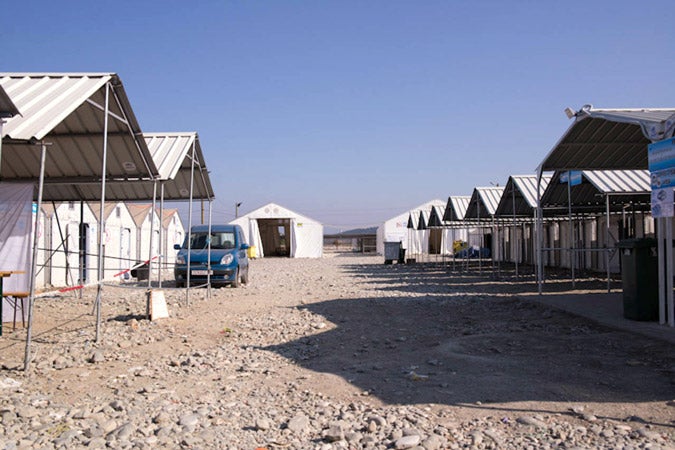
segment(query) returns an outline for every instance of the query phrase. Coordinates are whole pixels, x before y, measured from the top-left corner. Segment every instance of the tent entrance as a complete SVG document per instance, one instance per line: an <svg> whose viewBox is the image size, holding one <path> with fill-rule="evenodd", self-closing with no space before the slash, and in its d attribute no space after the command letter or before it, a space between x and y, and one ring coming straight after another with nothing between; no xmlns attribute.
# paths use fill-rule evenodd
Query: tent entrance
<svg viewBox="0 0 675 450"><path fill-rule="evenodd" d="M431 228L429 236L429 254L437 254L435 255L441 254L442 238L443 230L439 228Z"/></svg>
<svg viewBox="0 0 675 450"><path fill-rule="evenodd" d="M290 257L291 249L291 219L257 219L260 236L263 249L265 256Z"/></svg>

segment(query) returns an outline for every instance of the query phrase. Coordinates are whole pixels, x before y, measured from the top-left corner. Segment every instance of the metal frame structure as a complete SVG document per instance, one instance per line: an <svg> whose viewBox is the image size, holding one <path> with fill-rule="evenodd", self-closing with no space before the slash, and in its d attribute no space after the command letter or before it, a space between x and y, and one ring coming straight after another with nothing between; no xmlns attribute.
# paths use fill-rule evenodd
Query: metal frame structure
<svg viewBox="0 0 675 450"><path fill-rule="evenodd" d="M675 130L675 108L663 109L596 109L591 105L585 105L578 111L569 110L568 116L575 119L573 123L546 156L537 168L538 181L537 190L537 276L539 293L542 294L543 282L542 234L543 213L541 198L542 193L541 182L544 172L578 170L647 170L647 147L650 143L673 137ZM675 319L673 293L673 272L672 219L658 218L657 223L657 232L659 263L659 322L675 328Z"/></svg>

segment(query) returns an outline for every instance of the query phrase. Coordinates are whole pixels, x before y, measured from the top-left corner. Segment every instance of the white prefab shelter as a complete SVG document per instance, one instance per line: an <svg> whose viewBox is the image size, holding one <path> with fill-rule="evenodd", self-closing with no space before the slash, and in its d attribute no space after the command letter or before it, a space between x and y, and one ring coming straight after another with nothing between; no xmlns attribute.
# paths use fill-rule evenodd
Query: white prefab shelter
<svg viewBox="0 0 675 450"><path fill-rule="evenodd" d="M134 219L137 234L136 243L136 249L135 253L139 262L146 262L152 259L155 264L157 259L161 251L159 247L160 239L160 230L159 215L157 210L153 212L152 205L138 204L127 204L129 211ZM151 250L151 241L152 243L152 255L150 254Z"/></svg>
<svg viewBox="0 0 675 450"><path fill-rule="evenodd" d="M408 249L409 232L408 225L411 214L411 212L417 211L418 213L415 218L414 227L417 228L419 217L419 211L430 211L433 205L445 204L443 201L435 199L408 210L387 220L378 227L376 237L376 248L378 254L384 254L384 242L401 242L403 248Z"/></svg>
<svg viewBox="0 0 675 450"><path fill-rule="evenodd" d="M323 256L323 224L274 203L270 203L230 222L241 226L248 244L255 247L256 257L282 256L294 258L319 258Z"/></svg>
<svg viewBox="0 0 675 450"><path fill-rule="evenodd" d="M176 251L173 249L175 244L182 244L185 236L185 231L184 226L177 209L168 209L164 211L162 223L164 233L162 239L162 243L161 247L162 251L162 259L165 267L171 267L175 263L176 255Z"/></svg>
<svg viewBox="0 0 675 450"><path fill-rule="evenodd" d="M103 222L99 216L99 210L95 204L90 206L98 220L105 223L103 234L103 279L109 281L113 280L117 281L126 279L130 276L128 271L135 263L137 258L136 251L138 238L134 219L124 202L106 202L104 209Z"/></svg>

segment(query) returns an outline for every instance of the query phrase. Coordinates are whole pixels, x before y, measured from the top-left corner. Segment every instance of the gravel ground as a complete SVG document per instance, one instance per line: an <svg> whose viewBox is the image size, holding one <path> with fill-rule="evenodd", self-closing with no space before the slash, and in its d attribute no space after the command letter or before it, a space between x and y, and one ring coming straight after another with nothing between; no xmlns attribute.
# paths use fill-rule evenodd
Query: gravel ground
<svg viewBox="0 0 675 450"><path fill-rule="evenodd" d="M146 290L109 286L104 287L102 341L96 344L92 308L95 290L40 298L36 305L32 365L27 373L23 371L25 331L17 330L0 338L0 449L98 448L343 449L675 449L675 352L670 344L606 328L528 300L526 284L501 281L436 265L384 265L379 257L329 255L319 260L264 259L251 261L251 284L238 288L213 289L209 299L205 289L191 290L189 305L184 290L164 289L171 318L150 322L144 319ZM605 288L601 280L579 283L577 295Z"/></svg>

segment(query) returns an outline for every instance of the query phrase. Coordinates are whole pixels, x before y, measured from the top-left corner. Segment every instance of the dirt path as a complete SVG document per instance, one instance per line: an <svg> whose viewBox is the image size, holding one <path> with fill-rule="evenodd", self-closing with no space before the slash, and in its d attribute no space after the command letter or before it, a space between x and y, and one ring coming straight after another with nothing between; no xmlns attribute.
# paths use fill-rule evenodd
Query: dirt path
<svg viewBox="0 0 675 450"><path fill-rule="evenodd" d="M349 416L342 410L350 405L363 416L402 407L426 414L429 430L419 432L420 441L437 435L442 440L425 444L427 449L474 441L468 427L474 421L487 421L481 432L503 426L501 439L517 449L523 433L509 434L509 426L523 416L555 421L564 416L566 425L579 427L585 421L610 421L611 434L604 424L594 437L614 444L644 426L653 434L650 439L660 445L672 445L675 414L675 354L671 345L612 329L527 301L524 284L496 282L489 277L450 271L442 266L384 266L379 258L331 256L318 260L265 259L252 261L250 285L237 289L215 289L209 301L204 290L191 291L191 305L187 307L184 291L166 289L171 318L152 323L144 320L145 291L111 286L104 289L104 342L95 345L91 307L95 293L88 290L81 301L75 294L41 299L36 308L33 370L28 375L16 369L22 365L24 333L9 334L0 340L3 370L0 375L22 383L18 399L7 395L2 406L8 412L43 395L69 418L82 409L88 427L69 425L80 445L99 438L109 445L111 431L98 436L91 429L103 428L106 422L95 414L111 415L119 427L125 417L135 428L138 442L171 446L171 442L210 446L214 439L180 424L182 411L208 405L209 432L231 435L232 448L245 448L273 429L298 449L340 442L324 436L332 421ZM350 425L361 440L342 439L349 448L388 448L407 435L396 428L369 440L365 429L371 426L367 423ZM289 424L295 413L310 417L331 405L337 411L334 418L315 419L296 433ZM7 437L20 428L21 415L2 421ZM173 424L166 431L151 419L164 413L172 416ZM54 441L26 433L22 438L32 445ZM234 420L220 415L236 404L244 405ZM604 290L602 281L583 284L585 291ZM134 423L130 410L148 418ZM448 417L458 424L454 433L448 431ZM122 402L121 410L105 410L113 402ZM116 434L112 443L125 442ZM435 432L443 423L445 432Z"/></svg>

